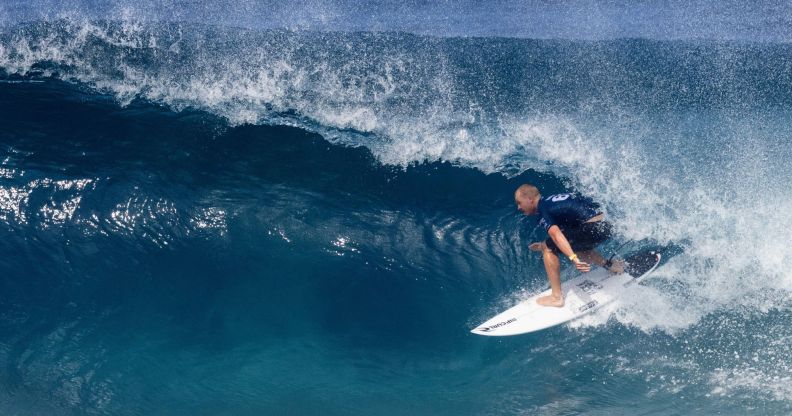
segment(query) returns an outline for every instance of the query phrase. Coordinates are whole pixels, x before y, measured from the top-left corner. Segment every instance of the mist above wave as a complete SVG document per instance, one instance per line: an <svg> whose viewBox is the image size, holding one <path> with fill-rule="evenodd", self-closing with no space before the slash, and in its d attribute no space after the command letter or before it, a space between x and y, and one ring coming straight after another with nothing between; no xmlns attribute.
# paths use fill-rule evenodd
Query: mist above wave
<svg viewBox="0 0 792 416"><path fill-rule="evenodd" d="M432 2L412 0L400 2L334 0L264 1L238 0L108 0L29 0L6 2L0 6L0 25L22 21L64 18L115 20L119 18L153 22L186 22L259 29L292 29L322 31L378 31L405 32L443 37L492 36L551 39L604 40L622 38L643 38L663 40L696 39L786 42L790 40L788 28L792 17L792 10L788 4L770 2L756 4L730 0L721 2L716 9L708 2L678 0L650 3L591 1L561 3L541 1L500 0L494 3L465 0Z"/></svg>

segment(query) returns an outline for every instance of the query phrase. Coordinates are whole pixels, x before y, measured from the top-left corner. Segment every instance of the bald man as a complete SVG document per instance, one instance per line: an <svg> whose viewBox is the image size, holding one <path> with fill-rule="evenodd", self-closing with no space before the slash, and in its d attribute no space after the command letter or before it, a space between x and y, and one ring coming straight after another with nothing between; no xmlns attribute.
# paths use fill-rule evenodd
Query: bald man
<svg viewBox="0 0 792 416"><path fill-rule="evenodd" d="M561 307L565 304L561 287L559 254L566 256L580 272L589 272L592 263L603 267L615 273L623 272L623 263L607 261L593 248L608 239L612 233L612 225L605 220L599 205L589 198L570 193L551 195L543 198L536 186L529 184L523 184L515 192L515 201L518 210L527 215L540 215L539 224L547 231L549 238L543 242L532 243L529 248L534 251L541 251L546 271L551 288L551 295L537 298L537 303L544 306Z"/></svg>

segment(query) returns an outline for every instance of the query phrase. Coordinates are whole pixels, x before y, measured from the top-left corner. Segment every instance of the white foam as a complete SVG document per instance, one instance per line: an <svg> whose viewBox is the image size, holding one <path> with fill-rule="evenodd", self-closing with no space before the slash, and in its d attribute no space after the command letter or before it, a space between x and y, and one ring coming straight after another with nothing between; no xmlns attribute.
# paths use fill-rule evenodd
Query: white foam
<svg viewBox="0 0 792 416"><path fill-rule="evenodd" d="M780 374L768 374L767 369L757 369L750 366L735 369L718 369L711 375L710 382L712 389L710 394L718 396L728 396L741 395L750 398L755 398L757 394L773 400L785 401L792 397L792 378L789 374L790 368L783 368L788 372Z"/></svg>

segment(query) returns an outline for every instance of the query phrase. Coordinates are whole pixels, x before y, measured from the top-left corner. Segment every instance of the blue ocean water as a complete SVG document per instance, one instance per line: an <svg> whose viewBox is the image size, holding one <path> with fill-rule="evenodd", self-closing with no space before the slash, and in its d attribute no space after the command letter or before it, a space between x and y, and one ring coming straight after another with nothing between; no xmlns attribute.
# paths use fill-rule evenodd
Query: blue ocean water
<svg viewBox="0 0 792 416"><path fill-rule="evenodd" d="M660 6L589 2L564 7L543 2L472 4L300 2L290 5L267 2L32 2L0 6L0 414L137 414L540 415L668 414L779 415L792 413L792 275L788 270L792 202L786 190L792 171L792 45L786 43L787 6L768 4L748 10L737 2L712 15L704 3L670 3ZM603 204L619 234L603 248L609 253L628 241L672 248L653 278L628 290L618 303L579 322L524 336L494 339L469 334L471 327L547 286L541 259L526 247L546 235L514 208L512 192L522 182L536 183L545 193L578 190Z"/></svg>

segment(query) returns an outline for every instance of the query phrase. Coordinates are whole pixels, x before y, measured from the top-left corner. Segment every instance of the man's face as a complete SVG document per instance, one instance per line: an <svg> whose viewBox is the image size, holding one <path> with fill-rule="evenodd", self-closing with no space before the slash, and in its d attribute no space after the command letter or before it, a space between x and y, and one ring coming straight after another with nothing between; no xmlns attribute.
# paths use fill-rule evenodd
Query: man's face
<svg viewBox="0 0 792 416"><path fill-rule="evenodd" d="M534 214L535 209L533 202L530 198L525 196L521 196L519 193L515 193L515 202L518 210L522 212L526 215L530 215Z"/></svg>

